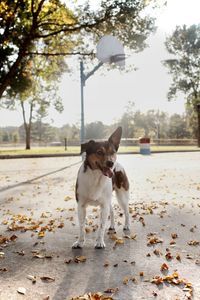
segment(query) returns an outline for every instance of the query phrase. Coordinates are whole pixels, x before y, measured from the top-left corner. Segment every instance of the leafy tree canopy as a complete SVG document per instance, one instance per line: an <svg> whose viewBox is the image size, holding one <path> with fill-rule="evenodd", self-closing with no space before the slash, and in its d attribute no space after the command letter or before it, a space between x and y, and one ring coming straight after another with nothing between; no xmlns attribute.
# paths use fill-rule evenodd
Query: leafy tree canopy
<svg viewBox="0 0 200 300"><path fill-rule="evenodd" d="M110 0L102 1L100 5L96 11L91 10L90 6L87 2L82 6L78 6L73 10L67 7L66 1L56 0L1 0L0 5L0 42L1 46L0 51L0 99L9 86L13 88L16 83L23 82L21 89L25 88L31 84L25 70L27 63L31 60L33 55L44 55L51 65L53 58L58 55L75 54L79 53L90 54L93 49L91 46L104 34L112 34L120 38L123 44L136 51L142 50L145 46L145 41L149 34L154 28L154 20L150 17L142 13L146 7L151 4L155 4L157 0Z"/></svg>
<svg viewBox="0 0 200 300"><path fill-rule="evenodd" d="M172 35L167 38L166 43L166 47L170 54L172 54L174 57L165 61L165 65L169 68L170 75L171 73L173 77L173 81L169 90L168 97L170 99L174 98L180 91L183 92L188 104L193 107L197 115L198 128L197 133L198 143L198 147L200 147L200 24L196 25L193 25L189 27L183 26L182 27L178 26L175 30Z"/></svg>
<svg viewBox="0 0 200 300"><path fill-rule="evenodd" d="M198 25L193 25L189 27L183 26L177 26L176 29L171 36L167 38L166 43L166 47L169 53L173 55L173 58L169 59L164 62L168 68L170 73L173 77L173 81L168 94L168 98L171 99L175 97L179 91L184 93L188 102L190 102L194 104L198 101L200 101L200 24Z"/></svg>

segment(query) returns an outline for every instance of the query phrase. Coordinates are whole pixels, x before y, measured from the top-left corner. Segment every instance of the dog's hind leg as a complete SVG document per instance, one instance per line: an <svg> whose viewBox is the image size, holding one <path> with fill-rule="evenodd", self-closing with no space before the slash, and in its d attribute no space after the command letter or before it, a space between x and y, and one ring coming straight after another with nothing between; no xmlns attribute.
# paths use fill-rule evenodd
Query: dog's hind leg
<svg viewBox="0 0 200 300"><path fill-rule="evenodd" d="M100 249L105 248L104 237L105 230L108 217L109 213L109 205L102 205L101 208L100 223L97 235L97 240L95 246L96 249Z"/></svg>
<svg viewBox="0 0 200 300"><path fill-rule="evenodd" d="M82 248L84 244L85 240L85 226L86 212L86 208L83 204L82 206L78 201L78 212L79 228L80 232L79 233L79 237L77 241L72 245L72 248L76 249L78 248Z"/></svg>
<svg viewBox="0 0 200 300"><path fill-rule="evenodd" d="M128 189L127 191L122 187L119 189L115 189L117 199L119 204L123 210L124 211L125 219L124 230L130 230L130 226L129 209L129 205L128 207L129 199L129 193Z"/></svg>
<svg viewBox="0 0 200 300"><path fill-rule="evenodd" d="M114 215L112 204L110 206L110 225L109 230L115 230Z"/></svg>

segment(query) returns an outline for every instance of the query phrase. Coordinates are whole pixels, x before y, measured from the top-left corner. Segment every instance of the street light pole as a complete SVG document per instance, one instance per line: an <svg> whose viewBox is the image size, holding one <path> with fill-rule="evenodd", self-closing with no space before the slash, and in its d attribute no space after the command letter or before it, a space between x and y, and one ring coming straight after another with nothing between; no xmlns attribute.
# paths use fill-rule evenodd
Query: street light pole
<svg viewBox="0 0 200 300"><path fill-rule="evenodd" d="M95 73L103 64L101 61L98 65L97 65L87 74L84 73L84 66L83 61L80 61L80 77L81 95L81 127L80 138L81 144L84 143L85 137L85 123L84 118L85 120L84 113L84 87L87 79Z"/></svg>

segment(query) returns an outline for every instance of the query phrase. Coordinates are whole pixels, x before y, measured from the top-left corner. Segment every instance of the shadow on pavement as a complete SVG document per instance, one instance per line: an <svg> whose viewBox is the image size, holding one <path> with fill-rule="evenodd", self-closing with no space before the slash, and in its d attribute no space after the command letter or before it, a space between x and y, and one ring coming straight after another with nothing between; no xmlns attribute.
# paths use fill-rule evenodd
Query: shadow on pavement
<svg viewBox="0 0 200 300"><path fill-rule="evenodd" d="M50 175L57 173L74 166L79 164L80 162L81 161L74 163L70 165L64 167L54 171L50 172L44 174L31 179L26 181L21 182L16 184L10 185L6 187L4 187L0 189L0 193L17 187L28 184L32 183L34 181Z"/></svg>

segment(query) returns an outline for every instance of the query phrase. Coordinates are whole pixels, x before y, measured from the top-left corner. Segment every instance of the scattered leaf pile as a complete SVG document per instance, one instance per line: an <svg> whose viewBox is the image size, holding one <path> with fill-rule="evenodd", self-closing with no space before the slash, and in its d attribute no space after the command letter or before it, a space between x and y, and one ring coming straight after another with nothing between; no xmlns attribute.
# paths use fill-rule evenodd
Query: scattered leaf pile
<svg viewBox="0 0 200 300"><path fill-rule="evenodd" d="M10 213L11 216L10 219L5 220L1 223L4 225L7 225L8 230L11 231L19 231L23 232L30 231L37 232L38 234L38 238L42 238L46 235L45 234L46 231L53 232L58 228L60 229L64 227L64 223L62 219L59 218L55 219L51 219L47 220L48 216L44 211L41 215L39 220L36 220L29 216L22 214L14 214ZM1 245L2 236L0 236L0 243Z"/></svg>
<svg viewBox="0 0 200 300"><path fill-rule="evenodd" d="M187 298L188 299L192 299L193 293L193 289L192 284L185 279L180 278L179 274L176 272L174 272L170 275L168 275L163 277L159 276L160 275L154 277L151 282L157 285L159 285L165 283L176 285L182 287L182 289L185 293L185 295Z"/></svg>
<svg viewBox="0 0 200 300"><path fill-rule="evenodd" d="M72 300L113 300L115 299L111 296L108 296L100 292L95 292L97 293L89 293L85 294L82 296L74 297L70 299Z"/></svg>

